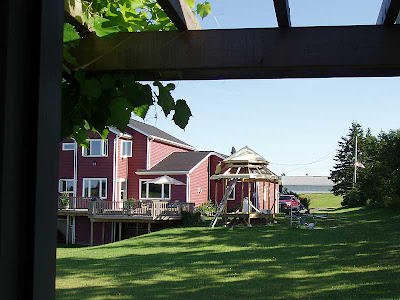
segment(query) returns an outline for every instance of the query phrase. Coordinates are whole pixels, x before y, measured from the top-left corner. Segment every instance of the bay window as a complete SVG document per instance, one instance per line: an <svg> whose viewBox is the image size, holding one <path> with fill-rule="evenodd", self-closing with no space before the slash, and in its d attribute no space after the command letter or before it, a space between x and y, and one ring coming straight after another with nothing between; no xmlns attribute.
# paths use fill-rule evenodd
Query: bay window
<svg viewBox="0 0 400 300"><path fill-rule="evenodd" d="M171 192L171 185L169 184L160 184L146 183L147 180L140 180L140 199L153 199L166 200L170 200Z"/></svg>

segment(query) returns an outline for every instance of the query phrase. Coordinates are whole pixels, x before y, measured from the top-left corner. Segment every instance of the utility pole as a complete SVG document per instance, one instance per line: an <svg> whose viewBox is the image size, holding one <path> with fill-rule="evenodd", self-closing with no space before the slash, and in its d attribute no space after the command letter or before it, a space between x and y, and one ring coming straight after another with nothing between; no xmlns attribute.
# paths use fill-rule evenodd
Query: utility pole
<svg viewBox="0 0 400 300"><path fill-rule="evenodd" d="M355 152L354 169L353 186L354 189L357 179L357 146L358 138L356 134L355 141Z"/></svg>

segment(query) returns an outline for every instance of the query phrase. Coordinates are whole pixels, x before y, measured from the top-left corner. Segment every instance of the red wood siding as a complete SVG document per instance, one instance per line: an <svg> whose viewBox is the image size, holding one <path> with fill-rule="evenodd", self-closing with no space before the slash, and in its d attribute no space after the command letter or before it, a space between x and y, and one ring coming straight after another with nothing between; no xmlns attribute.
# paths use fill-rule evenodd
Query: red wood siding
<svg viewBox="0 0 400 300"><path fill-rule="evenodd" d="M147 162L147 137L144 135L128 127L125 131L132 136L132 157L128 159L128 179L127 183L128 189L128 193L127 197L132 198L139 199L139 176L135 172L140 169L145 171Z"/></svg>
<svg viewBox="0 0 400 300"><path fill-rule="evenodd" d="M160 142L153 140L154 141L150 141L150 168L151 168L169 155L174 152L187 152L188 150L175 146L174 146Z"/></svg>
<svg viewBox="0 0 400 300"><path fill-rule="evenodd" d="M107 178L107 199L105 200L112 201L113 185L113 162L114 144L114 140L116 136L114 133L110 132L107 137L108 141L108 157L82 157L82 147L78 147L78 154L77 175L78 179L77 184L78 187L77 192L77 196L82 196L83 184L83 178ZM95 139L99 138L94 132L89 132L89 138L93 138Z"/></svg>
<svg viewBox="0 0 400 300"><path fill-rule="evenodd" d="M113 163L114 143L115 133L110 132L107 138L108 140L108 157L82 157L82 148L80 145L77 150L77 196L82 196L83 184L83 178L107 178L107 200L112 201L113 183ZM60 151L59 168L59 179L73 179L74 175L74 151ZM98 135L90 131L88 131L89 138L94 139L99 139ZM61 142L72 142L72 139L66 139ZM62 143L60 143L60 149L62 149Z"/></svg>
<svg viewBox="0 0 400 300"><path fill-rule="evenodd" d="M63 151L62 148L62 144L65 143L73 143L75 142L71 139L65 139L61 142L59 146L60 147L59 152L59 179L73 179L74 177L74 167L73 163L74 159L74 152L73 150Z"/></svg>
<svg viewBox="0 0 400 300"><path fill-rule="evenodd" d="M209 174L208 170L209 166L209 162L207 158L196 168L189 174L190 180L190 196L189 203L195 203L195 206L198 206L202 204L207 202L208 198L208 188Z"/></svg>

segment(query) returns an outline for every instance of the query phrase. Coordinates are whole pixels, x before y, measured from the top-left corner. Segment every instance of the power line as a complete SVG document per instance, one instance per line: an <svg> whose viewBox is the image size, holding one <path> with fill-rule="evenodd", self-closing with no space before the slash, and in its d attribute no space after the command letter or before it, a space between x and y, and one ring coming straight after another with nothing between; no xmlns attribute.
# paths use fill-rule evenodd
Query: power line
<svg viewBox="0 0 400 300"><path fill-rule="evenodd" d="M337 150L333 150L335 151L332 151L326 155L318 159L311 162L298 164L286 164L276 163L270 162L271 165L289 166L305 166L313 164L323 160L327 158Z"/></svg>

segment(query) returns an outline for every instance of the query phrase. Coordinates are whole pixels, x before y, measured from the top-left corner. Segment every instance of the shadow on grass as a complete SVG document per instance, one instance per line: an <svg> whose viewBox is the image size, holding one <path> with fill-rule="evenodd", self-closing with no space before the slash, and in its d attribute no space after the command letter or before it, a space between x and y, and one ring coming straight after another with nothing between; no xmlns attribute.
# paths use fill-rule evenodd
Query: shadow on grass
<svg viewBox="0 0 400 300"><path fill-rule="evenodd" d="M108 245L90 248L72 249L63 249L57 260L57 299L208 299L212 298L227 299L395 299L400 296L400 268L399 264L400 250L400 219L398 214L382 210L361 210L337 214L345 220L320 221L316 230L293 230L288 228L286 219L280 219L281 225L246 228L217 228L213 230L206 228L169 229ZM330 230L330 224L340 224L344 226L335 230Z"/></svg>

